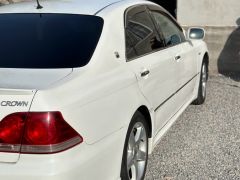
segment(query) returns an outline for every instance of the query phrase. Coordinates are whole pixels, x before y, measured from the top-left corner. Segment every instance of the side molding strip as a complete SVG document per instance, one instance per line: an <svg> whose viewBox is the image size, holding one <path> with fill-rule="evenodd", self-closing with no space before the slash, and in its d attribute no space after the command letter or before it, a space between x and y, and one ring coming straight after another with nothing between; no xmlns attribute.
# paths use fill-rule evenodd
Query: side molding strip
<svg viewBox="0 0 240 180"><path fill-rule="evenodd" d="M162 103L154 110L155 112L169 100L174 96L180 91L188 84L196 77L201 73L199 73L194 76L186 83L174 93L169 97Z"/></svg>

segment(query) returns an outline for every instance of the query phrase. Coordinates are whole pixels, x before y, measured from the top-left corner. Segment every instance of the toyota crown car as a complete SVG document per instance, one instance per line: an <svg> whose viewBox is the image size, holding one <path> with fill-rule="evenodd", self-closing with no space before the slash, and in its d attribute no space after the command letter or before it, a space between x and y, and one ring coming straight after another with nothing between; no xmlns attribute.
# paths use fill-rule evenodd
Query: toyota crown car
<svg viewBox="0 0 240 180"><path fill-rule="evenodd" d="M185 31L168 12L161 7L151 2L142 0L50 0L39 2L35 1L19 3L0 7L0 120L0 180L139 180L144 180L149 155L165 133L187 107L190 104L203 104L206 97L209 58L206 45L203 40L205 30L195 27Z"/></svg>

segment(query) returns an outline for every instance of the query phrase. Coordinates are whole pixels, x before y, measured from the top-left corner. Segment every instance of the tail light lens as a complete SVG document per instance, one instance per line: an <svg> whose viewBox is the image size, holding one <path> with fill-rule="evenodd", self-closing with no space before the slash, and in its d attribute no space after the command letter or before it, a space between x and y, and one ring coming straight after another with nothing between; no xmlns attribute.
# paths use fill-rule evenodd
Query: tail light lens
<svg viewBox="0 0 240 180"><path fill-rule="evenodd" d="M82 142L83 140L81 136L66 122L60 112L31 112L27 113L17 113L11 114L5 117L0 123L0 152L12 152L32 154L48 154L60 152L70 148Z"/></svg>
<svg viewBox="0 0 240 180"><path fill-rule="evenodd" d="M23 134L24 126L26 118L26 113L14 113L16 114L11 114L5 117L0 123L0 151L3 152L20 152L22 136Z"/></svg>

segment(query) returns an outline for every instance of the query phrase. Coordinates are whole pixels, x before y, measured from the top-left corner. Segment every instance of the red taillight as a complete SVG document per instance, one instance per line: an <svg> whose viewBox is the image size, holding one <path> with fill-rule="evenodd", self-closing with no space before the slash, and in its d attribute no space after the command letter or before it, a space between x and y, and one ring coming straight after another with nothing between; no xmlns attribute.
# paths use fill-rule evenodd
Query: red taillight
<svg viewBox="0 0 240 180"><path fill-rule="evenodd" d="M6 116L0 123L0 151L5 152L18 152L20 151L21 143L24 127L26 117L26 113L16 113Z"/></svg>
<svg viewBox="0 0 240 180"><path fill-rule="evenodd" d="M16 113L9 115L3 119L0 123L0 152L17 152L33 154L34 153L41 154L56 153L70 148L82 142L83 140L81 136L70 126L66 122L63 118L61 112L32 112L28 113Z"/></svg>

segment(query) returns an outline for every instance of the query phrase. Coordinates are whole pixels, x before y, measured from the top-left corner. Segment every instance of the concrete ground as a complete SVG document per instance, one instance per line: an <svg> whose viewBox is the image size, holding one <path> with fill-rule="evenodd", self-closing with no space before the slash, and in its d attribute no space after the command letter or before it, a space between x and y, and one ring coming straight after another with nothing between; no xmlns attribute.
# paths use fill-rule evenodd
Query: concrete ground
<svg viewBox="0 0 240 180"><path fill-rule="evenodd" d="M147 180L181 180L192 179L196 180L221 179L240 179L240 83L236 81L223 77L217 76L219 77L211 77L208 84L208 96L205 104L201 106L189 106L169 131L165 135L150 157L146 177Z"/></svg>

